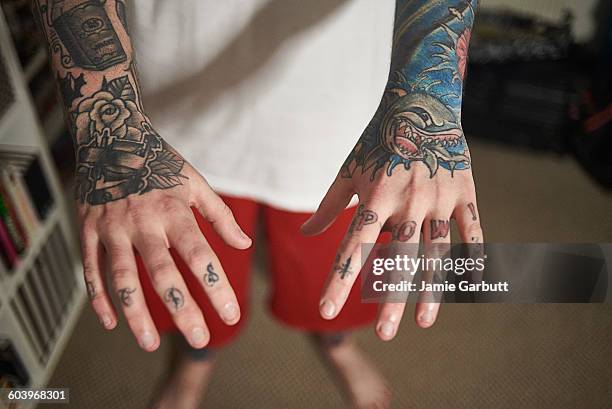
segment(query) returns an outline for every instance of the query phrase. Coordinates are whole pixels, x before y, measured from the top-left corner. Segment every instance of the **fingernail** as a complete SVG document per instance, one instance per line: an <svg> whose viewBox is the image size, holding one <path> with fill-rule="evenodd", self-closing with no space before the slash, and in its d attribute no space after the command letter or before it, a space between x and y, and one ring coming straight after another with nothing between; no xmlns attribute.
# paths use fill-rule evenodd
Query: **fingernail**
<svg viewBox="0 0 612 409"><path fill-rule="evenodd" d="M434 319L433 314L433 312L429 310L427 310L423 312L419 318L419 321L424 324L428 325L432 324Z"/></svg>
<svg viewBox="0 0 612 409"><path fill-rule="evenodd" d="M141 335L140 340L140 344L143 349L147 349L152 348L155 342L155 339L152 333L148 331L146 331Z"/></svg>
<svg viewBox="0 0 612 409"><path fill-rule="evenodd" d="M227 303L223 308L222 316L223 320L227 322L231 322L237 319L238 315L238 309L235 303Z"/></svg>
<svg viewBox="0 0 612 409"><path fill-rule="evenodd" d="M382 335L386 338L390 338L394 335L395 327L393 323L389 322L385 322L380 325L379 330Z"/></svg>
<svg viewBox="0 0 612 409"><path fill-rule="evenodd" d="M100 323L101 323L103 327L108 328L110 328L112 324L112 321L109 315L105 314L104 314L101 319Z"/></svg>
<svg viewBox="0 0 612 409"><path fill-rule="evenodd" d="M333 318L334 314L335 314L336 308L333 302L332 302L328 300L321 305L320 310L323 316L327 318Z"/></svg>
<svg viewBox="0 0 612 409"><path fill-rule="evenodd" d="M195 344L201 344L205 339L205 333L204 329L200 327L197 327L192 330L192 342Z"/></svg>
<svg viewBox="0 0 612 409"><path fill-rule="evenodd" d="M244 231L240 230L240 234L243 239L250 241L251 239Z"/></svg>

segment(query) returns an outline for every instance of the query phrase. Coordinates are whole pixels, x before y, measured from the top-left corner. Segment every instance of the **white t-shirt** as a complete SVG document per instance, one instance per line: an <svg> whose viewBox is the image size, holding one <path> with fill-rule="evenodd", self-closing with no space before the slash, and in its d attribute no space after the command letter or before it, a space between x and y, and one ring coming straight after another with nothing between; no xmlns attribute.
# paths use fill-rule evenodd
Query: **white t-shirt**
<svg viewBox="0 0 612 409"><path fill-rule="evenodd" d="M145 108L154 126L220 193L251 198L289 211L314 211L347 156L377 108L388 77L394 9L394 0L147 0L134 2L130 8L130 29L143 91Z"/></svg>

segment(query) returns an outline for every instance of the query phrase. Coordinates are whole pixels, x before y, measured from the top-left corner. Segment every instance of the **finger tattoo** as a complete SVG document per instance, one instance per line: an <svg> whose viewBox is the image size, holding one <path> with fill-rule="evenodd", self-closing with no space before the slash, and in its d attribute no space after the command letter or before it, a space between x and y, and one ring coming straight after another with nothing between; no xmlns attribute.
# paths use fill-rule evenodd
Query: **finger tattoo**
<svg viewBox="0 0 612 409"><path fill-rule="evenodd" d="M86 280L86 288L89 299L92 300L95 298L96 294L96 292L94 284L92 281Z"/></svg>
<svg viewBox="0 0 612 409"><path fill-rule="evenodd" d="M430 220L431 229L430 236L432 240L439 238L443 238L447 237L449 230L450 225L448 220Z"/></svg>
<svg viewBox="0 0 612 409"><path fill-rule="evenodd" d="M181 291L175 287L171 287L165 291L163 299L167 303L171 304L174 308L176 310L180 309L184 304L184 297Z"/></svg>
<svg viewBox="0 0 612 409"><path fill-rule="evenodd" d="M340 278L343 279L352 274L353 272L350 267L352 256L349 256L347 260L343 263L340 263L340 256L339 254L336 258L334 265L334 271L338 272L339 275L340 273Z"/></svg>
<svg viewBox="0 0 612 409"><path fill-rule="evenodd" d="M133 301L131 294L135 292L137 290L134 288L130 288L132 289L125 287L127 288L122 288L118 290L117 294L118 294L119 299L123 305L127 307L132 305Z"/></svg>
<svg viewBox="0 0 612 409"><path fill-rule="evenodd" d="M355 231L361 231L364 226L377 222L378 218L377 213L371 210L367 210L362 203L358 208L349 228L349 233L353 233Z"/></svg>
<svg viewBox="0 0 612 409"><path fill-rule="evenodd" d="M472 216L472 220L475 221L477 220L477 217L474 204L471 201L467 206Z"/></svg>
<svg viewBox="0 0 612 409"><path fill-rule="evenodd" d="M395 225L392 230L392 240L401 242L405 242L412 238L415 232L416 228L416 221L406 221L402 223Z"/></svg>
<svg viewBox="0 0 612 409"><path fill-rule="evenodd" d="M206 269L207 269L207 273L205 273L203 278L205 283L209 286L213 287L215 283L219 280L219 276L214 270L212 263L209 263Z"/></svg>

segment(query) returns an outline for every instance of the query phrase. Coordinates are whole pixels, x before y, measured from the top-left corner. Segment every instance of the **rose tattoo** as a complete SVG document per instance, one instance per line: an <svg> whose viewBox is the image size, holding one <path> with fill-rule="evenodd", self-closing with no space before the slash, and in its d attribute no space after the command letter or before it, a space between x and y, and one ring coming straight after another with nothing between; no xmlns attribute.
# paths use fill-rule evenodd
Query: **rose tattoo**
<svg viewBox="0 0 612 409"><path fill-rule="evenodd" d="M138 108L135 101L135 93L127 75L102 84L102 89L80 102L75 115L74 128L77 146L77 197L83 202L94 204L102 204L125 197L131 194L141 194L154 189L163 189L181 185L184 176L180 173L185 160L163 141Z"/></svg>

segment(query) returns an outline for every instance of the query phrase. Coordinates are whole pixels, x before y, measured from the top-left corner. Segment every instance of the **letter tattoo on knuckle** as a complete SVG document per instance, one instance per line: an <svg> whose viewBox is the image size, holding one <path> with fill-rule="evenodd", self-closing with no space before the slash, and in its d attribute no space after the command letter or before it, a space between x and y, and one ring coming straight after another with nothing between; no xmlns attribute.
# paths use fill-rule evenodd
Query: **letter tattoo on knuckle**
<svg viewBox="0 0 612 409"><path fill-rule="evenodd" d="M173 310L178 310L183 307L184 303L184 297L181 291L175 287L171 287L166 290L164 294L163 299L166 303L171 305L175 309Z"/></svg>
<svg viewBox="0 0 612 409"><path fill-rule="evenodd" d="M367 210L363 204L358 206L358 208L349 228L350 235L356 231L361 231L364 226L372 224L378 222L378 216L376 212L372 210Z"/></svg>
<svg viewBox="0 0 612 409"><path fill-rule="evenodd" d="M393 226L392 231L392 240L402 242L406 242L412 238L415 233L416 229L416 221L406 221L404 222Z"/></svg>
<svg viewBox="0 0 612 409"><path fill-rule="evenodd" d="M431 241L438 238L443 238L447 237L449 231L450 225L449 220L430 220L430 225L431 229L430 234Z"/></svg>

